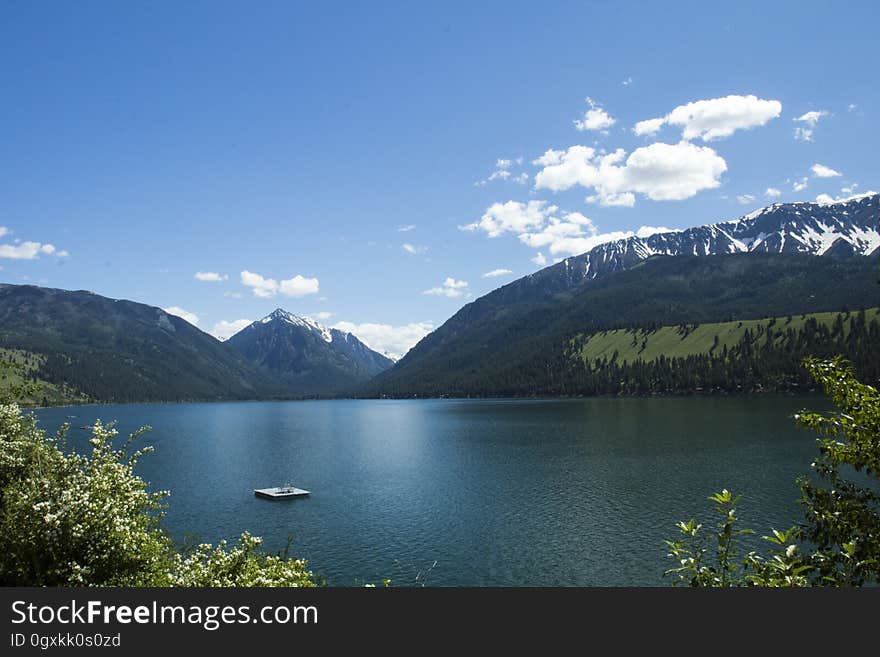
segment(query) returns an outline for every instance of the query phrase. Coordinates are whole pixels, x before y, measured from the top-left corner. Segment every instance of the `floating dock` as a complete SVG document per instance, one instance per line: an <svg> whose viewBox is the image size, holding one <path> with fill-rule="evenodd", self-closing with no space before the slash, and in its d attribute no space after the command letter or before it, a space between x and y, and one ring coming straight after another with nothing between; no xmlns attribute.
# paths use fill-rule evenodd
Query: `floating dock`
<svg viewBox="0 0 880 657"><path fill-rule="evenodd" d="M284 499L300 497L305 497L310 495L309 491L291 486L276 487L261 489L253 489L256 496L268 499Z"/></svg>

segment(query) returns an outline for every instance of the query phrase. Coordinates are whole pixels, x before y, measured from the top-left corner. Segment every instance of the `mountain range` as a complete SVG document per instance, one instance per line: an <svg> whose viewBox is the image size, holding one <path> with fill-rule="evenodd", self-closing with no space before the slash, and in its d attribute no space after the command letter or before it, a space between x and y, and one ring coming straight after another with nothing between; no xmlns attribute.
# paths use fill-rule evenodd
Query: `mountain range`
<svg viewBox="0 0 880 657"><path fill-rule="evenodd" d="M311 319L298 316L279 308L266 317L249 325L228 339L225 343L249 362L281 379L290 393L308 395L351 392L356 384L362 384L394 364L392 360L368 348L353 334L324 326Z"/></svg>
<svg viewBox="0 0 880 657"><path fill-rule="evenodd" d="M568 355L572 344L600 331L624 328L646 330L697 322L722 322L878 306L876 261L880 250L880 195L871 194L836 202L775 204L730 221L608 242L512 282L468 304L421 341L396 363L367 347L357 337L279 309L222 342L158 308L129 301L109 299L86 291L69 291L28 286L0 285L0 348L5 356L28 364L29 375L89 401L159 401L292 398L323 396L401 396L558 394L553 371L568 371L568 389L576 389Z"/></svg>
<svg viewBox="0 0 880 657"><path fill-rule="evenodd" d="M371 350L353 336L279 310L239 332L232 341L222 342L180 318L156 307L130 301L110 299L87 291L70 291L26 285L0 285L0 347L17 361L31 363L30 376L67 391L69 400L115 402L290 398L334 395L353 390L393 361Z"/></svg>
<svg viewBox="0 0 880 657"><path fill-rule="evenodd" d="M468 304L408 352L394 367L373 380L366 394L398 396L427 395L523 394L527 391L549 392L538 383L545 365L563 349L565 341L578 333L624 326L754 318L788 314L835 310L845 305L871 307L879 303L875 260L880 248L880 194L872 194L828 204L810 203L775 204L731 221L604 243L581 255L574 256L504 286ZM514 387L492 383L513 380L522 382Z"/></svg>

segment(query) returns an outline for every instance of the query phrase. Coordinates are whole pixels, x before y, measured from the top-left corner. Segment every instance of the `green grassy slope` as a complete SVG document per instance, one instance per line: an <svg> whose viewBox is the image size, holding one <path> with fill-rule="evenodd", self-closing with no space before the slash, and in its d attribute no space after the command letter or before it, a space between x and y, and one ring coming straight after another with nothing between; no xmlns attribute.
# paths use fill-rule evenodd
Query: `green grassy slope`
<svg viewBox="0 0 880 657"><path fill-rule="evenodd" d="M640 329L620 329L604 331L589 336L579 335L572 341L579 344L578 356L586 363L597 358L611 358L616 351L618 362L625 363L638 361L653 362L662 355L668 358L678 358L701 354L709 354L734 345L740 341L747 330L754 334L764 335L768 326L772 327L777 338L788 329L800 331L808 319L813 318L819 323L831 327L840 312L824 312L773 318L700 324L695 325L664 326L655 331L647 331ZM880 309L873 308L866 311L867 321L880 317ZM848 323L844 322L844 331L848 331Z"/></svg>
<svg viewBox="0 0 880 657"><path fill-rule="evenodd" d="M0 362L13 365L13 367L0 369L0 397L6 397L13 389L21 386L26 383L36 384L35 392L15 400L26 406L41 405L57 405L86 403L90 401L87 395L82 394L69 385L52 383L43 379L39 375L39 370L45 363L46 359L44 355L17 349L0 348Z"/></svg>

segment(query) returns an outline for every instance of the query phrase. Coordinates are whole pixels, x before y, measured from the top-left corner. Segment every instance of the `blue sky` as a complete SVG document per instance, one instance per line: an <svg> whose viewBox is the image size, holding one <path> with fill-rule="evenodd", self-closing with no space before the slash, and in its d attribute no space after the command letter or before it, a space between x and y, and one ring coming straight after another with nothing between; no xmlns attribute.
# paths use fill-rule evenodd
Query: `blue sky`
<svg viewBox="0 0 880 657"><path fill-rule="evenodd" d="M473 298L605 238L649 227L681 228L739 216L769 202L835 198L878 188L877 3L692 3L507 3L5 2L0 10L0 137L0 281L78 289L187 311L204 331L228 332L231 321L257 319L278 306L348 328L382 351L398 354Z"/></svg>

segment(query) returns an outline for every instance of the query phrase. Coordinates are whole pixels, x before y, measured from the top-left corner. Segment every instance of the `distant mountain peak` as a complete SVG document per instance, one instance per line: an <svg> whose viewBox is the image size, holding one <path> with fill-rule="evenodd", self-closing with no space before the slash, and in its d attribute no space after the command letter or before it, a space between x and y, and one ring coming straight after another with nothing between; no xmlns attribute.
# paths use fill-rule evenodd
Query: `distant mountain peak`
<svg viewBox="0 0 880 657"><path fill-rule="evenodd" d="M870 255L880 250L880 193L870 192L843 199L830 199L820 202L777 203L761 208L735 219L668 232L655 233L645 237L634 236L601 244L588 251L541 270L530 277L562 276L565 280L564 287L576 286L583 282L627 269L652 256L672 256L683 255L702 256L751 252L841 256L846 255Z"/></svg>
<svg viewBox="0 0 880 657"><path fill-rule="evenodd" d="M267 324L273 321L278 321L311 330L319 334L324 341L329 343L333 341L333 331L327 327L310 318L297 315L281 308L277 308L271 313L260 320L259 323L263 324Z"/></svg>
<svg viewBox="0 0 880 657"><path fill-rule="evenodd" d="M229 338L227 344L250 362L284 378L295 390L316 393L335 393L352 389L392 365L393 361L366 346L353 334L325 326L310 317L298 315L278 307L272 312Z"/></svg>

